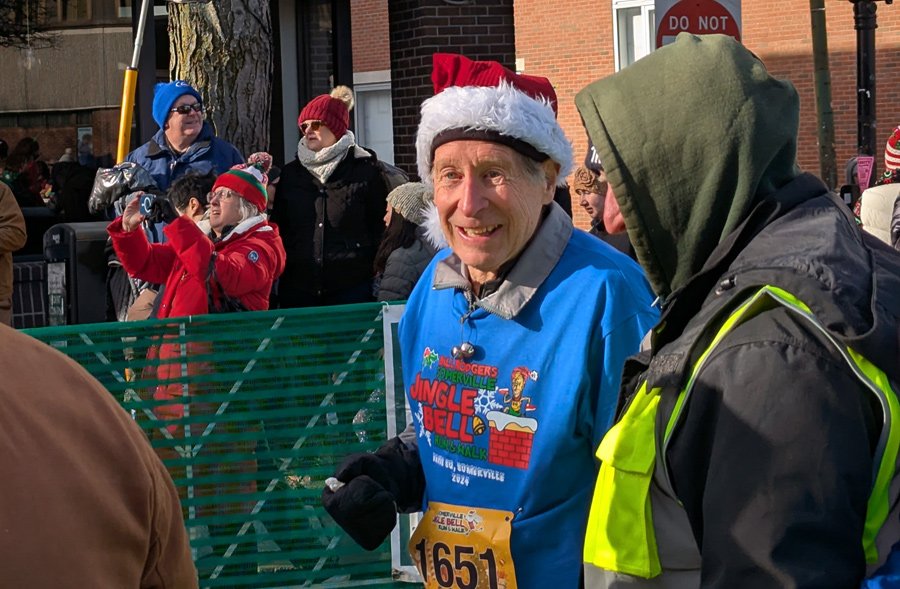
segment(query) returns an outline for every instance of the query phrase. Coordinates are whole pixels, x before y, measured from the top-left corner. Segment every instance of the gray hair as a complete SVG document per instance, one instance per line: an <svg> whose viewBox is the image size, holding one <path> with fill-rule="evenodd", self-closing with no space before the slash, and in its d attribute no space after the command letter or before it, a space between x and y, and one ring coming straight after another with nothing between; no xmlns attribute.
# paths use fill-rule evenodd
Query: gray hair
<svg viewBox="0 0 900 589"><path fill-rule="evenodd" d="M245 221L253 217L259 216L260 213L256 205L250 202L244 198L240 196L239 205L241 216L241 222Z"/></svg>
<svg viewBox="0 0 900 589"><path fill-rule="evenodd" d="M253 204L236 191L227 187L223 187L219 190L224 190L231 194L233 198L238 198L238 205L241 217L239 223L243 222L249 219L260 215L260 212L255 204Z"/></svg>
<svg viewBox="0 0 900 589"><path fill-rule="evenodd" d="M532 182L536 184L544 184L547 180L546 174L543 167L543 163L521 154L516 153L520 156L520 164L525 176Z"/></svg>

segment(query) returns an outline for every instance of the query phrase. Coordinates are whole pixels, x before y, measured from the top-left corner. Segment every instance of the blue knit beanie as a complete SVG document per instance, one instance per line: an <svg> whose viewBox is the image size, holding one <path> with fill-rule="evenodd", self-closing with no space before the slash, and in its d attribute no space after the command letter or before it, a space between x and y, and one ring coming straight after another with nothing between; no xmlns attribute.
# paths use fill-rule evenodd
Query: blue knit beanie
<svg viewBox="0 0 900 589"><path fill-rule="evenodd" d="M156 83L152 108L152 116L160 128L164 128L166 122L172 105L183 95L189 94L195 97L198 101L202 103L202 99L199 93L187 82L183 80L176 80L169 83Z"/></svg>

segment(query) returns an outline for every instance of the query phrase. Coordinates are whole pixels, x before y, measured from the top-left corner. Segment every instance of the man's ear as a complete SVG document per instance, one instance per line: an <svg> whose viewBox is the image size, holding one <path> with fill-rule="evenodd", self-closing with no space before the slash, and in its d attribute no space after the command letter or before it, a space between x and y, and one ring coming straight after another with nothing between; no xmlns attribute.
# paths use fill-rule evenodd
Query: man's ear
<svg viewBox="0 0 900 589"><path fill-rule="evenodd" d="M188 204L186 208L190 215L193 216L198 213L203 211L203 206L200 202L198 198L194 197L190 197Z"/></svg>
<svg viewBox="0 0 900 589"><path fill-rule="evenodd" d="M548 204L553 201L558 176L560 168L559 164L548 157L541 165L544 172L545 180L543 204Z"/></svg>

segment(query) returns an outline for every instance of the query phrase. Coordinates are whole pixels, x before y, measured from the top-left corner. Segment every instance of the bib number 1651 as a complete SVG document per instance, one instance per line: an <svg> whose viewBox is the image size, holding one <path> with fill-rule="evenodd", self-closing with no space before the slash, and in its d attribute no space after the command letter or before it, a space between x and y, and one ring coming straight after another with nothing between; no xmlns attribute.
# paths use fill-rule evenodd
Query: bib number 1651
<svg viewBox="0 0 900 589"><path fill-rule="evenodd" d="M439 587L446 588L456 587L460 589L498 589L497 565L493 549L487 548L482 553L476 553L475 547L458 545L451 547L442 542L435 542L428 551L428 539L424 538L414 545L421 567L421 572L425 585L429 586L428 572L433 568L435 580Z"/></svg>

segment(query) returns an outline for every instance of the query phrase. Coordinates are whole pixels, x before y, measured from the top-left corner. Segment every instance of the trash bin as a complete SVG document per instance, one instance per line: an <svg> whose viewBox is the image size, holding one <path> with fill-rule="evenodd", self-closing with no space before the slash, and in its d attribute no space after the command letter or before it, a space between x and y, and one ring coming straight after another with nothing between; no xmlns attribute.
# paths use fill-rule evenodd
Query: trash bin
<svg viewBox="0 0 900 589"><path fill-rule="evenodd" d="M47 325L47 298L46 263L42 258L33 260L30 256L14 257L13 266L14 283L12 325L18 329L43 327Z"/></svg>
<svg viewBox="0 0 900 589"><path fill-rule="evenodd" d="M106 230L107 222L67 223L57 224L49 228L43 236L44 257L47 263L48 315L48 325L57 325L104 322L106 318L106 285L107 263L105 247L108 236Z"/></svg>

